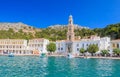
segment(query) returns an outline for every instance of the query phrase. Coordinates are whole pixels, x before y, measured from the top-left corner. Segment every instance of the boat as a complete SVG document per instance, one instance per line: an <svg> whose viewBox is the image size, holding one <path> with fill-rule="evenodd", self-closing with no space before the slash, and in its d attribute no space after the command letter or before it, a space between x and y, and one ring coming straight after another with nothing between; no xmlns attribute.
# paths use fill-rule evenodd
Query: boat
<svg viewBox="0 0 120 77"><path fill-rule="evenodd" d="M70 58L74 58L74 55L73 55L69 53L68 53L67 57Z"/></svg>
<svg viewBox="0 0 120 77"><path fill-rule="evenodd" d="M9 57L14 57L14 54L13 53L9 53L8 56Z"/></svg>
<svg viewBox="0 0 120 77"><path fill-rule="evenodd" d="M41 53L40 56L41 58L46 57L46 54L45 53Z"/></svg>

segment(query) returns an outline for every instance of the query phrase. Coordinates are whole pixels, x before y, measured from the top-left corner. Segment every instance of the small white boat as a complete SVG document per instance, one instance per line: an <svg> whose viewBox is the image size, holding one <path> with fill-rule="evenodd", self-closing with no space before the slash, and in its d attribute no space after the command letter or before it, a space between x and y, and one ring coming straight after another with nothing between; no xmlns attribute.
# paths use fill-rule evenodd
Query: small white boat
<svg viewBox="0 0 120 77"><path fill-rule="evenodd" d="M69 58L74 58L74 55L73 55L69 53L67 56Z"/></svg>
<svg viewBox="0 0 120 77"><path fill-rule="evenodd" d="M14 54L13 53L9 53L8 56L9 57L14 57Z"/></svg>
<svg viewBox="0 0 120 77"><path fill-rule="evenodd" d="M41 58L46 57L46 54L45 53L41 53L40 56Z"/></svg>

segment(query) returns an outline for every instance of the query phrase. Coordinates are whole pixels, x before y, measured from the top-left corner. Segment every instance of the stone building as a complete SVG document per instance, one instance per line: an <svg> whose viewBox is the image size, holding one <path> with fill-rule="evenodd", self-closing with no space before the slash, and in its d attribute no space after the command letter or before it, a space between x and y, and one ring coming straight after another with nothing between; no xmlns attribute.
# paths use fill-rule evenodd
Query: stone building
<svg viewBox="0 0 120 77"><path fill-rule="evenodd" d="M111 43L111 48L112 50L118 48L120 49L120 39L116 40L112 40Z"/></svg>

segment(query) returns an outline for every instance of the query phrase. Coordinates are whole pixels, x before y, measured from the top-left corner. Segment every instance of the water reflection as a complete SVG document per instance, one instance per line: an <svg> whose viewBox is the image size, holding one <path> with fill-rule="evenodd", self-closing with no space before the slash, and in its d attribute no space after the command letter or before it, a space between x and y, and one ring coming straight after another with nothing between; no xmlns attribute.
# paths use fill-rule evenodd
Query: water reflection
<svg viewBox="0 0 120 77"><path fill-rule="evenodd" d="M113 62L112 61L113 65L111 66L112 70L112 76L110 77L116 77L120 76L120 72L119 74L120 68L120 60L112 60Z"/></svg>
<svg viewBox="0 0 120 77"><path fill-rule="evenodd" d="M112 76L113 68L113 60L105 59L96 59L96 64L97 62L96 67L96 72L99 76L106 77Z"/></svg>
<svg viewBox="0 0 120 77"><path fill-rule="evenodd" d="M21 56L10 58L5 56L1 57L0 55L0 77L119 77L120 75L119 70L120 72L120 67L119 69L120 64L120 60L101 59L92 59L74 58L70 59L63 57L49 57L41 58L37 56Z"/></svg>

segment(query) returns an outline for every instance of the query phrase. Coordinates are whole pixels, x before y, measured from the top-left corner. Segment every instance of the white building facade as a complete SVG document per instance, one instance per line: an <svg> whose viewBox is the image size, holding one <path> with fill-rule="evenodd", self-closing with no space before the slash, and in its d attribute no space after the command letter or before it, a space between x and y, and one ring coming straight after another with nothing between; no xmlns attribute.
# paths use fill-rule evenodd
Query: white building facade
<svg viewBox="0 0 120 77"><path fill-rule="evenodd" d="M66 41L64 40L60 41L56 41L56 51L54 52L61 53L66 53Z"/></svg>
<svg viewBox="0 0 120 77"><path fill-rule="evenodd" d="M21 39L0 39L0 54L7 54L12 53L21 55L19 54L32 54L32 52L27 49L27 40Z"/></svg>
<svg viewBox="0 0 120 77"><path fill-rule="evenodd" d="M97 37L90 39L85 39L77 40L71 43L73 43L72 46L72 50L73 48L72 53L78 54L81 48L84 48L86 51L87 49L89 46L89 45L94 44L98 46L99 47L99 51L104 50L109 50L110 48L110 38L108 37L104 37L102 38L98 37L96 38ZM57 46L56 52L59 52L57 53L61 52L62 53L63 52L64 53L68 52L66 50L66 43L68 43L64 40L65 41L56 41L56 48Z"/></svg>
<svg viewBox="0 0 120 77"><path fill-rule="evenodd" d="M39 38L37 39L33 39L29 40L28 45L29 49L32 50L39 51L39 53L47 53L47 45L49 44L49 40L43 38Z"/></svg>
<svg viewBox="0 0 120 77"><path fill-rule="evenodd" d="M94 35L89 38L90 39L85 39L75 40L74 28L72 16L70 14L69 20L67 21L69 21L68 25L67 40L56 41L56 48L57 46L56 52L59 53L68 53L79 54L80 49L83 48L86 50L88 50L86 49L90 46L88 45L94 44L98 46L99 48L98 54L101 50L109 50L110 48L110 38L109 37L105 37L101 38L97 36Z"/></svg>
<svg viewBox="0 0 120 77"><path fill-rule="evenodd" d="M83 39L79 41L75 41L73 44L74 53L79 53L80 49L83 48L86 50L88 50L86 49L90 46L88 45L94 44L98 46L99 48L98 54L101 50L109 50L110 48L110 38L108 37L102 37L104 38L92 39Z"/></svg>
<svg viewBox="0 0 120 77"><path fill-rule="evenodd" d="M47 53L47 47L46 49L48 42L49 44L49 40L41 38L38 39L25 40L23 39L0 39L0 53L1 55L5 54L3 55L7 54L5 55L12 53L15 55L32 55L35 53L33 52L37 50L38 52L39 53L43 52L41 53Z"/></svg>

